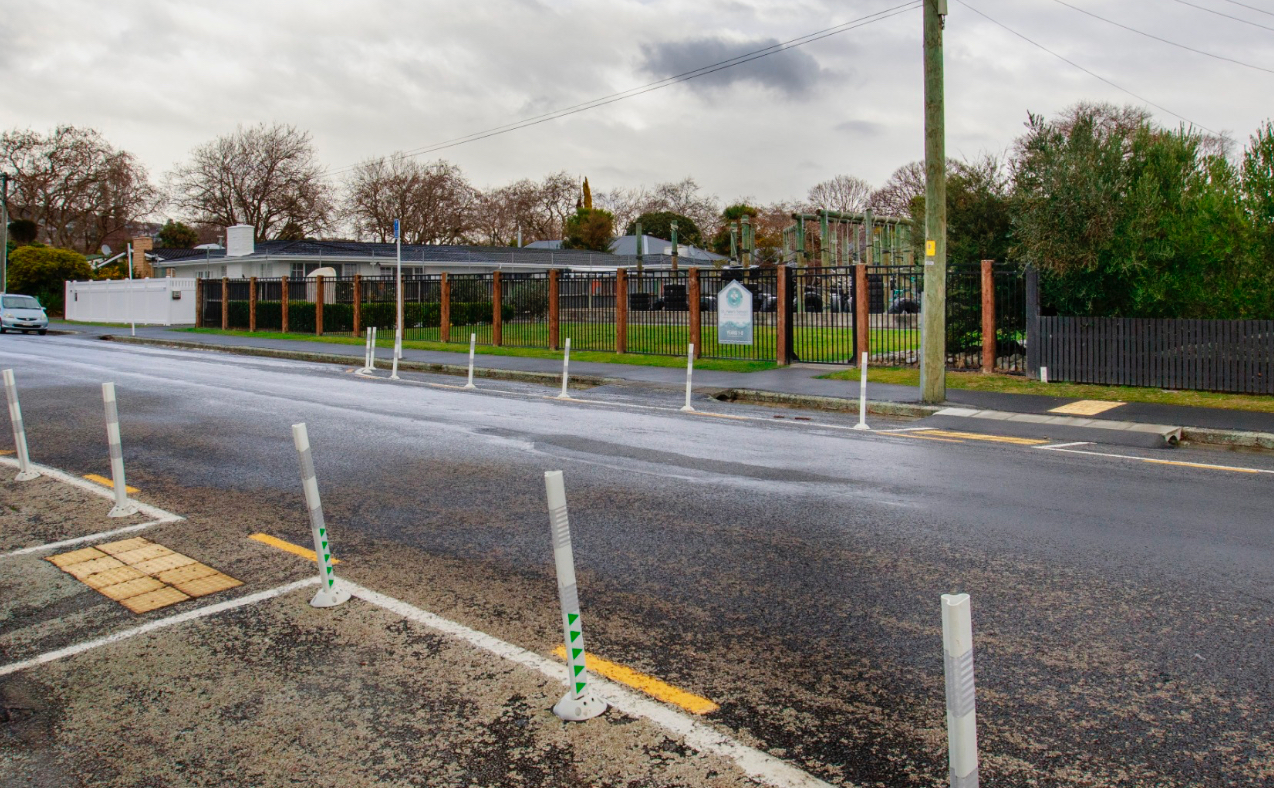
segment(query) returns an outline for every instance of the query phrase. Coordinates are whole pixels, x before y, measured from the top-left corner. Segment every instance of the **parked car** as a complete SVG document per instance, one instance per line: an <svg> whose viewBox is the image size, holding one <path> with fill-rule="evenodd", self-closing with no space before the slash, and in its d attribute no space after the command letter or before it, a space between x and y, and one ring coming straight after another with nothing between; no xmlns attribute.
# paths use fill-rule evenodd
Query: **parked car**
<svg viewBox="0 0 1274 788"><path fill-rule="evenodd" d="M49 321L45 310L36 298L27 295L5 294L0 296L0 334L11 330L26 332L35 331L41 335L46 335Z"/></svg>

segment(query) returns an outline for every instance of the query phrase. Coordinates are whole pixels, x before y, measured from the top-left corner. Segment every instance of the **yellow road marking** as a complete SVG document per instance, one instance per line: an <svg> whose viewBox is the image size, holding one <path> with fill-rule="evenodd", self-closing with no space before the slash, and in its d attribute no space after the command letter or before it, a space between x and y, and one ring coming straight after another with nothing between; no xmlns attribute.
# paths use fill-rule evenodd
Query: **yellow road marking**
<svg viewBox="0 0 1274 788"><path fill-rule="evenodd" d="M702 411L693 411L688 414L693 415L719 418L750 421L755 420L751 417Z"/></svg>
<svg viewBox="0 0 1274 788"><path fill-rule="evenodd" d="M0 450L0 456L5 455L9 455L14 453L13 450Z"/></svg>
<svg viewBox="0 0 1274 788"><path fill-rule="evenodd" d="M111 489L114 489L113 480L107 478L96 474L87 474L82 477ZM137 488L126 484L125 492L131 495L140 492Z"/></svg>
<svg viewBox="0 0 1274 788"><path fill-rule="evenodd" d="M953 431L937 430L925 430L920 434L959 439L975 440L1023 445L1039 445L1048 443L1047 440L983 434Z"/></svg>
<svg viewBox="0 0 1274 788"><path fill-rule="evenodd" d="M679 689L656 678L619 664L608 661L596 656L590 652L584 654L587 668L607 678L637 689L662 701L670 703L696 715L708 714L717 710L719 706L710 700ZM560 659L566 659L566 651L564 645L558 645L552 653Z"/></svg>
<svg viewBox="0 0 1274 788"><path fill-rule="evenodd" d="M263 533L257 533L249 536L249 538L310 560L317 563L318 559L315 551L291 543ZM330 560L332 564L337 564L341 562L334 557Z"/></svg>
<svg viewBox="0 0 1274 788"><path fill-rule="evenodd" d="M1061 414L1090 416L1099 414L1121 406L1126 403L1116 401L1082 400L1054 408L1048 412Z"/></svg>
<svg viewBox="0 0 1274 788"><path fill-rule="evenodd" d="M952 443L962 443L965 441L959 440L954 440L936 437L931 437L925 434L919 434L916 432L895 432L886 434L896 435L895 436Z"/></svg>

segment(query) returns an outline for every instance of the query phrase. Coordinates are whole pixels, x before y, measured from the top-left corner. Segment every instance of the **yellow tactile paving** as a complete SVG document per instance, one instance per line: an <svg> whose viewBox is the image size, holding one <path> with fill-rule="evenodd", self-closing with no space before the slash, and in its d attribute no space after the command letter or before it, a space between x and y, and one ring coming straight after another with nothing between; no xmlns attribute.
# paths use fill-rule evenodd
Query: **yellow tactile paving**
<svg viewBox="0 0 1274 788"><path fill-rule="evenodd" d="M171 587L165 586L158 590L131 597L119 602L134 613L143 613L190 599L187 595Z"/></svg>
<svg viewBox="0 0 1274 788"><path fill-rule="evenodd" d="M184 555L171 552L167 555L133 564L133 566L144 573L152 575L186 565L195 563L194 559Z"/></svg>
<svg viewBox="0 0 1274 788"><path fill-rule="evenodd" d="M1088 416L1097 415L1121 406L1126 403L1114 401L1080 400L1050 410L1051 413Z"/></svg>
<svg viewBox="0 0 1274 788"><path fill-rule="evenodd" d="M99 590L105 587L145 577L145 574L131 567L123 566L80 578L82 582L94 589Z"/></svg>
<svg viewBox="0 0 1274 788"><path fill-rule="evenodd" d="M1050 442L1046 440L965 432L931 429L910 434L914 437L933 436L941 438L960 440L973 440L1031 446L1044 444Z"/></svg>
<svg viewBox="0 0 1274 788"><path fill-rule="evenodd" d="M219 572L214 574L182 583L175 583L173 587L192 597L198 597L240 586L242 582Z"/></svg>
<svg viewBox="0 0 1274 788"><path fill-rule="evenodd" d="M119 602L134 613L141 613L240 586L242 582L184 555L141 537L137 537L48 557L47 560L103 595Z"/></svg>
<svg viewBox="0 0 1274 788"><path fill-rule="evenodd" d="M52 556L47 559L56 566L60 567L64 567L71 564L78 563L92 559L106 557L107 554L95 548L84 548L78 550L58 555Z"/></svg>
<svg viewBox="0 0 1274 788"><path fill-rule="evenodd" d="M98 545L96 549L113 556L117 556L120 554L145 547L154 543L142 537L136 537L129 539Z"/></svg>
<svg viewBox="0 0 1274 788"><path fill-rule="evenodd" d="M120 567L125 566L122 562L112 557L108 556L79 562L60 567L63 571L81 580L90 575Z"/></svg>
<svg viewBox="0 0 1274 788"><path fill-rule="evenodd" d="M136 579L98 589L100 593L117 601L122 601L146 593L157 591L169 587L152 577L144 575Z"/></svg>
<svg viewBox="0 0 1274 788"><path fill-rule="evenodd" d="M211 567L197 562L174 569L164 571L154 575L163 582L172 585L176 585L189 582L218 572Z"/></svg>
<svg viewBox="0 0 1274 788"><path fill-rule="evenodd" d="M146 561L174 554L173 551L161 545L151 543L141 547L121 553L115 554L116 558L129 565L136 565Z"/></svg>

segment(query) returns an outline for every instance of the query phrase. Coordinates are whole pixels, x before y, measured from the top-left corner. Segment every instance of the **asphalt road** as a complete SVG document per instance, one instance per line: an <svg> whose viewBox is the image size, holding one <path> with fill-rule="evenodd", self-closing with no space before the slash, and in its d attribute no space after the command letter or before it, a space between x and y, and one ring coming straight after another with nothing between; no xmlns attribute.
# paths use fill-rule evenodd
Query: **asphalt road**
<svg viewBox="0 0 1274 788"><path fill-rule="evenodd" d="M477 393L456 389L456 378L410 375L405 383L360 379L343 367L117 345L74 337L3 337L0 364L17 374L33 459L76 473L108 473L99 383L116 382L130 483L169 510L219 505L250 529L258 512L296 512L282 536L303 543L308 532L289 426L307 422L327 511L343 560L357 566L360 556L401 555L358 580L388 594L406 584L412 555L444 561L478 582L434 588L454 618L541 651L557 622L542 472L564 470L590 649L717 701L712 723L833 783L934 785L946 776L939 594L966 590L973 598L982 774L985 785L1230 785L1274 782L1274 572L1271 475L1140 461L1145 459L1274 470L1269 455L1080 445L1068 453L1013 443L851 430L842 416L696 402L696 406L740 419L680 414L676 397L635 387L574 391L583 402L558 402L543 387L493 382Z"/></svg>

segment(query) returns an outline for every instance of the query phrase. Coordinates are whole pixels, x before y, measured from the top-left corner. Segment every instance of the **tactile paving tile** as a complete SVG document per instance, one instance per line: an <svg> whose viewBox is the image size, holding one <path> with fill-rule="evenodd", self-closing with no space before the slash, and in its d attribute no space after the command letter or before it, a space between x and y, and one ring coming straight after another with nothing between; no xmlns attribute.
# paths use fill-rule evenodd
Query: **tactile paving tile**
<svg viewBox="0 0 1274 788"><path fill-rule="evenodd" d="M165 586L157 590L128 598L119 602L134 613L143 613L190 599L190 597L175 588Z"/></svg>
<svg viewBox="0 0 1274 788"><path fill-rule="evenodd" d="M141 536L129 539L98 545L96 549L114 556L154 544Z"/></svg>
<svg viewBox="0 0 1274 788"><path fill-rule="evenodd" d="M1054 408L1048 412L1053 413L1073 415L1097 415L1112 409L1122 406L1123 402L1090 400L1082 400Z"/></svg>
<svg viewBox="0 0 1274 788"><path fill-rule="evenodd" d="M128 565L136 565L146 561L174 554L174 552L168 548L157 544L149 544L143 547L121 553L115 555L116 558Z"/></svg>
<svg viewBox="0 0 1274 788"><path fill-rule="evenodd" d="M65 567L69 565L82 562L93 559L106 557L106 554L94 548L83 548L83 549L48 557L47 560L59 567Z"/></svg>
<svg viewBox="0 0 1274 788"><path fill-rule="evenodd" d="M195 563L194 559L184 555L170 552L169 554L149 560L133 564L133 567L149 575L153 575L186 565Z"/></svg>
<svg viewBox="0 0 1274 788"><path fill-rule="evenodd" d="M83 583L96 590L144 577L145 574L131 567L122 566L80 578Z"/></svg>
<svg viewBox="0 0 1274 788"><path fill-rule="evenodd" d="M243 583L220 572L215 572L214 574L182 583L174 583L174 587L192 597L198 597L236 587Z"/></svg>
<svg viewBox="0 0 1274 788"><path fill-rule="evenodd" d="M217 573L215 569L204 564L196 562L174 569L161 572L154 576L163 582L172 585L177 585L188 582Z"/></svg>
<svg viewBox="0 0 1274 788"><path fill-rule="evenodd" d="M124 566L122 562L112 557L108 556L75 563L61 567L63 571L77 578L82 579L93 574Z"/></svg>
<svg viewBox="0 0 1274 788"><path fill-rule="evenodd" d="M122 601L143 594L167 588L164 584L154 578L144 575L138 578L98 589L100 593L117 601Z"/></svg>

